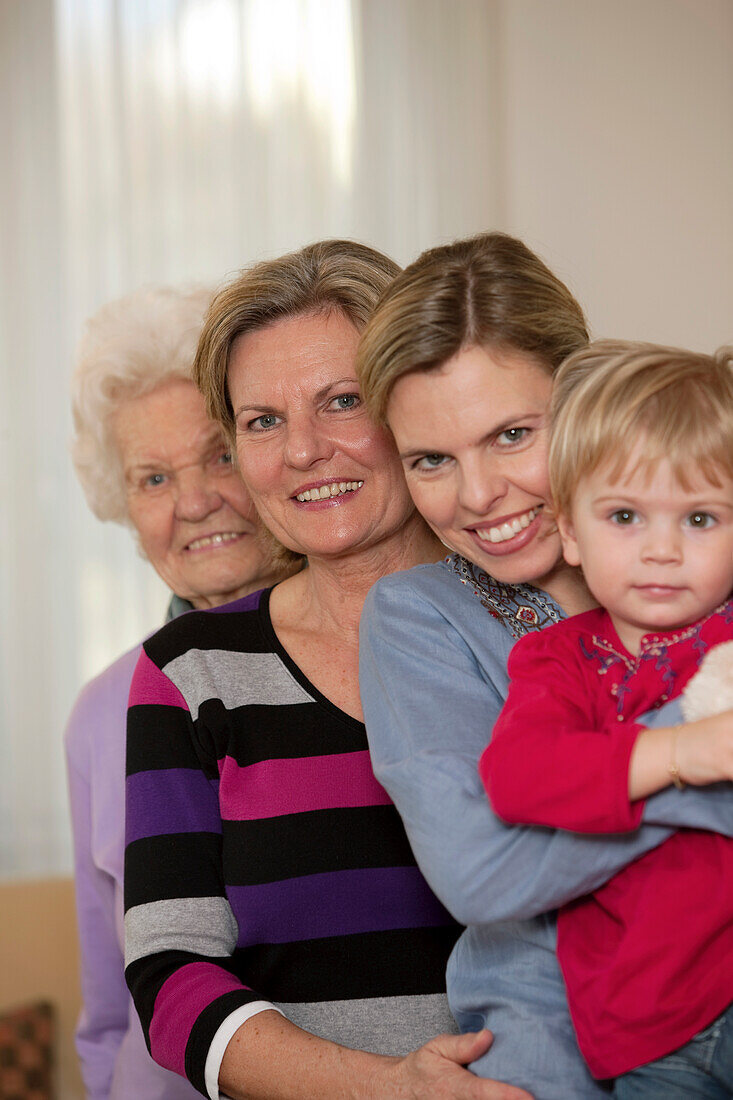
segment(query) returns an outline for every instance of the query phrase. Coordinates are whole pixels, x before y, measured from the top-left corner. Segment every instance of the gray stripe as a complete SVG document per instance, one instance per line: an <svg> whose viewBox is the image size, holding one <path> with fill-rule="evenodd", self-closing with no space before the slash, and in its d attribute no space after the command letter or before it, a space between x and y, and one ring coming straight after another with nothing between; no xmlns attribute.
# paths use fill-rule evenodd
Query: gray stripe
<svg viewBox="0 0 733 1100"><path fill-rule="evenodd" d="M192 649L165 665L164 672L182 693L194 720L202 702L209 699L221 699L227 709L245 705L289 705L314 702L312 698L294 678L275 653L241 653L228 651Z"/></svg>
<svg viewBox="0 0 733 1100"><path fill-rule="evenodd" d="M177 950L214 957L226 957L233 953L237 942L238 928L228 901L222 897L214 897L170 899L138 905L125 914L125 966L129 965L138 959L162 951Z"/></svg>
<svg viewBox="0 0 733 1100"><path fill-rule="evenodd" d="M457 1034L458 1028L449 1010L446 995L432 994L307 1003L288 1003L274 1002L293 1023L311 1033L351 1048L387 1055L403 1056L437 1035L445 1032Z"/></svg>

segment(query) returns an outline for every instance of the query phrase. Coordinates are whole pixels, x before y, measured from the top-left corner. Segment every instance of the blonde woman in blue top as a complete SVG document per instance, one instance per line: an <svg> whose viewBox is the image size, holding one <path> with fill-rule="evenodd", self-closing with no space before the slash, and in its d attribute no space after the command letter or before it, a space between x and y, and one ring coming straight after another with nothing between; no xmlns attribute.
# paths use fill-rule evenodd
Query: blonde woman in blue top
<svg viewBox="0 0 733 1100"><path fill-rule="evenodd" d="M565 565L552 512L547 471L548 414L553 372L566 356L589 341L582 310L568 290L522 242L501 234L488 234L426 252L391 283L363 335L357 359L362 391L374 419L392 429L414 503L452 554L444 561L383 578L371 589L361 622L360 684L374 770L399 809L419 865L436 895L466 928L449 961L447 980L450 1005L462 1030L491 1026L496 1042L473 1066L476 1073L513 1081L541 1100L588 1100L608 1094L605 1084L593 1081L577 1049L555 951L555 908L598 887L624 866L663 841L678 824L727 831L733 828L733 801L727 792L667 791L648 800L643 826L635 833L602 838L503 825L488 807L476 766L507 692L507 657L516 637L594 606L580 572Z"/></svg>

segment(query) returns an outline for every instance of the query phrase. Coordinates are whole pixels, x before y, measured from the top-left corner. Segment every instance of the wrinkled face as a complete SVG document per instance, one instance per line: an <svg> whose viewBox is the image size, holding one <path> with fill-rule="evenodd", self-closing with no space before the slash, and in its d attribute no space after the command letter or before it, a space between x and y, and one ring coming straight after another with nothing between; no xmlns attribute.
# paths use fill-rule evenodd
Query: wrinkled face
<svg viewBox="0 0 733 1100"><path fill-rule="evenodd" d="M141 548L165 583L177 594L199 607L215 606L236 598L266 583L269 564L258 541L254 510L246 490L232 463L219 426L207 418L203 398L191 381L174 379L164 383L148 394L121 403L113 419L113 430L123 467L129 516L138 534Z"/></svg>
<svg viewBox="0 0 733 1100"><path fill-rule="evenodd" d="M361 401L354 365L359 333L341 312L326 314L308 314L285 319L235 340L229 360L228 387L235 416L238 464L263 522L286 547L314 558L329 558L363 551L399 533L415 516L390 433L373 425Z"/></svg>
<svg viewBox="0 0 733 1100"><path fill-rule="evenodd" d="M549 410L552 381L550 372L525 353L472 347L459 353L437 370L407 374L398 380L391 392L387 414L401 457L410 493L418 509L440 540L505 584L531 582L552 592L554 571L565 571L559 536L551 510L547 465Z"/></svg>
<svg viewBox="0 0 733 1100"><path fill-rule="evenodd" d="M600 604L608 609L621 640L631 653L638 652L641 639L645 633L675 630L701 619L729 597L733 584L733 479L721 471L719 488L700 476L691 482L691 489L682 488L668 460L660 462L651 475L637 460L643 452L643 442L620 476L611 480L608 468L603 466L580 480L569 519L558 517L567 562L581 565L589 587Z"/></svg>

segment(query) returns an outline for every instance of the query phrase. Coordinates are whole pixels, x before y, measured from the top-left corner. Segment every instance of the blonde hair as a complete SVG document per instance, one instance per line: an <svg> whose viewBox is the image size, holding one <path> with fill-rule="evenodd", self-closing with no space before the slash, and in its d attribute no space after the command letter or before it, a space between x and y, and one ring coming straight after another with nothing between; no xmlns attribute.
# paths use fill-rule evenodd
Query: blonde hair
<svg viewBox="0 0 733 1100"><path fill-rule="evenodd" d="M208 415L219 422L233 447L236 433L236 425L227 382L228 366L233 345L238 337L266 327L280 320L315 313L341 311L360 332L364 328L381 294L400 270L397 264L381 252L354 241L333 239L314 243L273 260L262 261L244 270L215 296L206 317L194 363L194 379L205 399ZM285 547L265 528L271 556L279 567L291 566L303 560L302 556Z"/></svg>
<svg viewBox="0 0 733 1100"><path fill-rule="evenodd" d="M72 380L72 407L74 434L71 446L72 459L89 507L99 519L128 523L127 507L122 463L113 434L113 416L122 403L150 392L169 380L179 378L192 381L192 366L204 315L211 298L211 289L203 287L148 287L106 304L87 321L78 347L75 371Z"/></svg>
<svg viewBox="0 0 733 1100"><path fill-rule="evenodd" d="M474 346L526 352L553 372L569 354L589 340L584 313L570 291L522 241L495 231L428 250L398 276L384 294L361 339L356 361L363 395L374 421L386 423L390 394L396 382L405 374L439 368L464 348Z"/></svg>
<svg viewBox="0 0 733 1100"><path fill-rule="evenodd" d="M621 477L637 445L643 440L642 466L651 474L661 459L669 459L674 473L685 490L691 489L690 471L700 471L710 483L719 485L718 475L721 470L733 478L733 347L720 348L713 356L648 343L601 340L570 356L555 376L552 400L552 429L549 456L549 469L554 508L558 514L569 515L580 480L608 462L611 481Z"/></svg>
<svg viewBox="0 0 733 1100"><path fill-rule="evenodd" d="M333 239L314 243L276 259L260 262L242 271L235 280L216 294L206 317L194 364L194 379L205 398L208 414L221 424L230 441L234 439L235 423L227 382L229 359L234 342L240 336L268 326L279 320L312 313L340 310L360 332L366 324L381 294L400 270L397 264L381 252L354 241Z"/></svg>

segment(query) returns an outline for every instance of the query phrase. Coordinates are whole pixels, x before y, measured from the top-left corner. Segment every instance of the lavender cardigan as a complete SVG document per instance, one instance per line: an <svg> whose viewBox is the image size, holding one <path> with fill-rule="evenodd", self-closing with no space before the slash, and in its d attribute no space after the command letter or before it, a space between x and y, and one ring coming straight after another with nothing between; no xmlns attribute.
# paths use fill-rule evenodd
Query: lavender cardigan
<svg viewBox="0 0 733 1100"><path fill-rule="evenodd" d="M125 654L81 690L68 723L65 740L73 831L77 914L81 953L81 981L83 1005L76 1032L76 1044L88 1100L192 1100L200 1094L183 1078L157 1065L148 1054L141 1027L124 979L122 882L124 853L126 710L131 678L141 650L139 646ZM189 607L182 601L174 601L175 611Z"/></svg>

